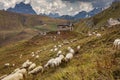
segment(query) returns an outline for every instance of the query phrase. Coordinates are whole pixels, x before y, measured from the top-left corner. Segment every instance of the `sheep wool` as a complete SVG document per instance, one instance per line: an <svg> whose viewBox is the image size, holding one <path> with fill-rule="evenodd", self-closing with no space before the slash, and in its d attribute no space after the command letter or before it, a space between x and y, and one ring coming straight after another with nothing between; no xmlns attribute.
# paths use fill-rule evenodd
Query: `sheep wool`
<svg viewBox="0 0 120 80"><path fill-rule="evenodd" d="M102 35L99 33L96 34L97 37L101 37Z"/></svg>
<svg viewBox="0 0 120 80"><path fill-rule="evenodd" d="M66 53L65 60L67 61L71 60L73 58L73 54L72 53L68 53L67 55Z"/></svg>
<svg viewBox="0 0 120 80"><path fill-rule="evenodd" d="M15 74L11 74L1 80L22 80L23 78L23 74L19 73L13 73Z"/></svg>
<svg viewBox="0 0 120 80"><path fill-rule="evenodd" d="M41 66L39 66L37 67L28 73L29 74L34 74L32 75L39 73L39 72L43 72L43 67Z"/></svg>
<svg viewBox="0 0 120 80"><path fill-rule="evenodd" d="M118 47L118 42L120 42L120 39L115 39L115 41L113 43L113 47L116 48Z"/></svg>
<svg viewBox="0 0 120 80"><path fill-rule="evenodd" d="M7 67L11 66L10 65L10 63L5 63L4 65Z"/></svg>
<svg viewBox="0 0 120 80"><path fill-rule="evenodd" d="M80 50L80 46L77 46L77 50Z"/></svg>
<svg viewBox="0 0 120 80"><path fill-rule="evenodd" d="M33 63L28 60L22 64L22 67L25 68L29 67L29 66Z"/></svg>
<svg viewBox="0 0 120 80"><path fill-rule="evenodd" d="M57 55L55 56L59 56L62 52L63 51L58 51Z"/></svg>
<svg viewBox="0 0 120 80"><path fill-rule="evenodd" d="M35 62L34 64L33 62L28 69L31 70L35 68L36 66Z"/></svg>

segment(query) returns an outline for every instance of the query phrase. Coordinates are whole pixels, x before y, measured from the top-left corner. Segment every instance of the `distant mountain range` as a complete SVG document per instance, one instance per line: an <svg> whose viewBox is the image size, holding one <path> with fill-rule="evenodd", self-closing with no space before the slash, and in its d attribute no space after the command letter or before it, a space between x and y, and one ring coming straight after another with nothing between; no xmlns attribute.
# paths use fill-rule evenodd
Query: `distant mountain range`
<svg viewBox="0 0 120 80"><path fill-rule="evenodd" d="M36 13L32 8L30 4L29 4L19 3L21 4L17 4L14 8L9 8L7 11L19 13L30 14L36 14Z"/></svg>
<svg viewBox="0 0 120 80"><path fill-rule="evenodd" d="M72 19L73 20L84 18L87 18L95 15L96 14L97 14L102 11L102 8L94 8L93 10L89 12L85 12L85 11L80 12L74 16L65 15L58 17L60 18L70 20Z"/></svg>
<svg viewBox="0 0 120 80"><path fill-rule="evenodd" d="M93 10L89 12L85 12L85 11L80 12L74 16L65 15L61 16L57 13L53 14L51 13L48 15L47 16L55 18L58 18L70 20L72 19L73 20L84 18L87 18L93 16L98 13L102 11L102 8L94 8ZM27 4L21 3L19 4L18 4L14 7L16 8L9 8L7 11L19 13L30 14L36 14L36 13L32 8L30 4ZM43 13L43 15L44 15L44 14Z"/></svg>

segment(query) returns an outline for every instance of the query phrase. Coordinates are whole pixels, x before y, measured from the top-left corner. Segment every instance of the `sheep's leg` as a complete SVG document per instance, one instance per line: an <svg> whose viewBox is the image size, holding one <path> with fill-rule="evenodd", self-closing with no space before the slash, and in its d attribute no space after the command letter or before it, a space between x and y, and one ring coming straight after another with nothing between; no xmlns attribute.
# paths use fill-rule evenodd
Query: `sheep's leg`
<svg viewBox="0 0 120 80"><path fill-rule="evenodd" d="M115 49L115 44L113 44L113 49Z"/></svg>

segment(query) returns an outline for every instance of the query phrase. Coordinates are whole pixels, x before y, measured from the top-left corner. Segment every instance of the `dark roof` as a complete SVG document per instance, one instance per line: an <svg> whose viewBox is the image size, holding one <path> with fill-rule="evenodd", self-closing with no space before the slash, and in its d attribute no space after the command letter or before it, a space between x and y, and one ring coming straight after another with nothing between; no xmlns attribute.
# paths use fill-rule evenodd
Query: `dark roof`
<svg viewBox="0 0 120 80"><path fill-rule="evenodd" d="M66 24L64 24L66 25L62 24L60 25L56 25L59 26L71 26Z"/></svg>

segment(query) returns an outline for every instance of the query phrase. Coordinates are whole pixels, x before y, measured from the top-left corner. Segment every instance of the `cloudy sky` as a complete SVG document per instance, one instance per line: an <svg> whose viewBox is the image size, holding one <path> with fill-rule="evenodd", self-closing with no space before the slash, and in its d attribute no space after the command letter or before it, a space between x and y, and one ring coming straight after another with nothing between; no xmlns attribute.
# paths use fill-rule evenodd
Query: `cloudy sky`
<svg viewBox="0 0 120 80"><path fill-rule="evenodd" d="M18 3L23 2L26 4L30 4L35 12L38 14L42 14L40 13L44 14L55 13L59 13L59 15L70 15L72 16L82 11L84 11L88 12L94 9L94 8L98 8L98 7L102 8L106 8L110 6L109 5L115 0L0 0L0 10L4 10L2 9L6 10L11 7L14 8L16 4L20 4Z"/></svg>

